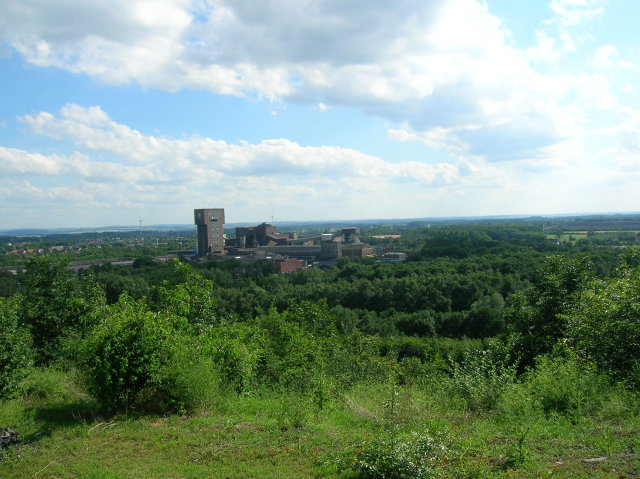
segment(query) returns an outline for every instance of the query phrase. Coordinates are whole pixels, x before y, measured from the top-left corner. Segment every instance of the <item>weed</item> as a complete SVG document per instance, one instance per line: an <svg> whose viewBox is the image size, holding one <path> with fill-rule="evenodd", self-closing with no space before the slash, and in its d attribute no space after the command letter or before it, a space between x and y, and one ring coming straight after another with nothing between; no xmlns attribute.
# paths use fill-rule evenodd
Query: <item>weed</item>
<svg viewBox="0 0 640 479"><path fill-rule="evenodd" d="M112 471L102 468L95 468L80 477L80 479L126 479L127 476L121 473Z"/></svg>
<svg viewBox="0 0 640 479"><path fill-rule="evenodd" d="M281 431L296 430L303 428L307 423L308 417L308 408L303 398L299 397L298 395L290 396L284 394L280 396L279 403L279 409L277 417L277 426Z"/></svg>
<svg viewBox="0 0 640 479"><path fill-rule="evenodd" d="M438 462L450 454L449 448L445 445L442 437L433 437L414 432L404 437L395 437L378 440L369 443L357 457L353 468L361 479L379 479L412 478L418 479L439 477Z"/></svg>
<svg viewBox="0 0 640 479"><path fill-rule="evenodd" d="M504 392L515 380L515 368L506 364L492 352L481 350L477 351L470 351L464 354L462 362L458 363L453 363L452 368L451 384L455 393L459 395L465 402L467 407L472 410L490 409L494 407Z"/></svg>
<svg viewBox="0 0 640 479"><path fill-rule="evenodd" d="M566 359L547 356L542 356L537 359L536 366L525 374L522 381L513 387L502 402L502 409L513 415L523 416L532 413L541 413L545 415L560 414L576 418L585 414L591 414L597 411L614 391L605 377L598 373L591 365L580 362L574 359Z"/></svg>
<svg viewBox="0 0 640 479"><path fill-rule="evenodd" d="M503 465L503 469L506 469L523 466L528 456L528 453L525 447L525 441L530 430L528 426L523 432L519 434L516 442L510 446L507 452L507 457Z"/></svg>

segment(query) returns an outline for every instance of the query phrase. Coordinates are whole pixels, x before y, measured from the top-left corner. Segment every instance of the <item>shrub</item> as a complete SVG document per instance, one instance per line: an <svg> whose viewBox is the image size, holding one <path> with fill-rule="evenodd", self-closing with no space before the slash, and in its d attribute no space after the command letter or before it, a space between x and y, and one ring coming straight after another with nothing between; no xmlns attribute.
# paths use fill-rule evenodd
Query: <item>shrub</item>
<svg viewBox="0 0 640 479"><path fill-rule="evenodd" d="M106 309L106 317L102 323L97 326L86 343L83 354L83 364L89 378L91 388L102 405L110 410L126 410L132 406L139 410L176 408L176 382L182 370L178 362L188 356L183 349L188 347L182 323L174 317L149 311L143 300L135 301L124 293L116 304Z"/></svg>
<svg viewBox="0 0 640 479"><path fill-rule="evenodd" d="M215 323L217 303L216 298L212 293L213 289L213 283L194 270L190 265L174 260L175 271L181 282L173 287L167 281L153 291L157 304L157 310L167 312L187 319L189 323L204 325Z"/></svg>
<svg viewBox="0 0 640 479"><path fill-rule="evenodd" d="M198 340L204 349L204 353L215 365L219 373L219 379L222 386L232 389L239 393L247 392L255 386L257 379L258 360L263 356L263 331L245 323L235 323L231 324L221 323L207 331L205 335L200 336Z"/></svg>
<svg viewBox="0 0 640 479"><path fill-rule="evenodd" d="M464 400L467 407L473 410L489 409L494 407L504 391L514 382L516 373L514 367L507 364L506 358L496 349L468 351L464 355L462 361L458 363L453 363L452 369L451 382L454 392Z"/></svg>
<svg viewBox="0 0 640 479"><path fill-rule="evenodd" d="M354 469L356 470L359 478L366 479L393 479L410 478L415 479L432 478L440 476L437 469L437 461L444 459L450 451L445 445L441 437L432 437L414 432L406 437L380 439L369 444L357 457Z"/></svg>
<svg viewBox="0 0 640 479"><path fill-rule="evenodd" d="M397 368L397 362L395 358L384 357L380 356L381 342L379 337L370 336L355 330L353 334L343 336L334 342L326 366L326 372L339 384L343 387L348 387L357 382L378 382L386 380Z"/></svg>
<svg viewBox="0 0 640 479"><path fill-rule="evenodd" d="M536 356L550 353L558 341L564 338L567 325L566 315L578 304L593 278L593 264L587 256L570 257L564 256L549 256L546 260L533 289L527 292L517 292L509 297L508 306L505 310L505 319L510 332L509 343L512 359L518 363L519 374L534 364Z"/></svg>
<svg viewBox="0 0 640 479"><path fill-rule="evenodd" d="M144 405L161 411L168 410L184 413L200 410L206 410L214 406L220 397L221 374L218 366L213 359L198 353L197 348L184 339L176 345L171 360L165 363L152 382L151 390L155 395L156 403ZM191 341L197 341L196 337Z"/></svg>
<svg viewBox="0 0 640 479"><path fill-rule="evenodd" d="M274 308L255 319L255 326L264 333L264 345L257 366L257 375L268 384L281 386L301 392L306 391L313 387L313 378L323 373L326 368L327 349L332 342L323 336L327 329L331 329L332 322L330 318L324 321L325 317L322 310L316 311L312 303L305 303L300 307L279 313Z"/></svg>
<svg viewBox="0 0 640 479"><path fill-rule="evenodd" d="M31 339L26 329L20 327L18 316L18 302L14 300L7 300L0 297L0 398L6 398L16 392L18 384L25 374L33 359L33 351L31 345Z"/></svg>
<svg viewBox="0 0 640 479"><path fill-rule="evenodd" d="M504 398L502 402L502 409L518 415L526 414L531 411L546 414L582 415L592 413L607 401L608 397L613 391L606 378L597 372L592 364L584 363L572 358L567 359L546 355L537 358L535 367L526 372L521 380Z"/></svg>

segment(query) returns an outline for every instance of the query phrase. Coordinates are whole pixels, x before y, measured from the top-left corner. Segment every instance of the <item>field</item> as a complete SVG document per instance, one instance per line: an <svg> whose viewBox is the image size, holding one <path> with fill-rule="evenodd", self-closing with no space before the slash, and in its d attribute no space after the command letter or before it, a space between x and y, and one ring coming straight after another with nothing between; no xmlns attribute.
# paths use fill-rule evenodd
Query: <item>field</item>
<svg viewBox="0 0 640 479"><path fill-rule="evenodd" d="M359 384L343 392L334 391L319 408L318 398L286 392L265 391L249 396L226 392L214 397L207 408L189 415L150 416L120 415L101 418L72 375L52 370L41 370L31 378L30 395L0 405L0 424L13 424L23 440L0 459L0 478L76 478L93 479L156 478L324 478L379 477L362 475L362 463L380 461L411 461L412 445L424 445L419 452L429 475L418 477L495 478L519 477L598 478L638 477L640 473L640 420L636 403L621 390L608 395L606 403L595 407L586 396L580 407L590 411L589 416L575 410L546 414L515 412L504 404L488 409L475 409L439 380L400 385L396 383Z"/></svg>
<svg viewBox="0 0 640 479"><path fill-rule="evenodd" d="M628 236L631 235L637 235L640 231L640 230L576 230L574 231L560 231L556 233L547 233L546 236L547 240L556 240L562 243L569 242L574 242L584 240L590 238L598 238L611 237L616 234L620 234Z"/></svg>

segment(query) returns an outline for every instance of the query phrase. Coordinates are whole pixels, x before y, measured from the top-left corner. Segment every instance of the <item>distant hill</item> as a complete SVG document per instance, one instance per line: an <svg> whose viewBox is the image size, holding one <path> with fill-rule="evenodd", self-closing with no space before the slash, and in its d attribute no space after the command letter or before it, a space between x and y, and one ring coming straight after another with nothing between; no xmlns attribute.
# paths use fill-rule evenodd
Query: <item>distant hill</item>
<svg viewBox="0 0 640 479"><path fill-rule="evenodd" d="M52 228L48 229L40 228L28 228L0 230L0 235L5 236L42 236L56 234L69 234L90 233L113 232L123 232L138 231L140 227L130 226L101 226L103 227L85 228ZM144 225L143 231L177 231L192 230L196 227L193 225Z"/></svg>
<svg viewBox="0 0 640 479"><path fill-rule="evenodd" d="M278 221L272 223L279 228L288 228L304 226L313 226L317 228L323 226L337 228L351 226L382 224L399 224L410 225L419 227L428 224L448 224L472 221L519 221L523 220L544 222L551 219L565 227L580 229L610 228L616 226L624 229L635 228L640 229L640 212L629 213L579 213L536 215L511 215L440 217L384 219L334 220ZM138 231L140 227L131 225L121 226L105 226L89 228L21 228L0 230L0 236L42 236L54 234L71 234L99 232L127 232ZM144 225L143 231L193 231L196 227L192 224L165 224L161 225ZM259 222L225 223L225 229L254 225Z"/></svg>

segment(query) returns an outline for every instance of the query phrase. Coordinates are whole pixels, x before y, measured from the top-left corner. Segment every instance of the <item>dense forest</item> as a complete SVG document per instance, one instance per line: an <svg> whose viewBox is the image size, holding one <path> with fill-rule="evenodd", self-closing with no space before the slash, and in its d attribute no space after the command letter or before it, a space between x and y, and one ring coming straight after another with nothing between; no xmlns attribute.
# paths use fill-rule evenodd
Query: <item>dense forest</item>
<svg viewBox="0 0 640 479"><path fill-rule="evenodd" d="M217 477L211 471L224 470L219 477L547 477L638 477L640 452L637 392L640 387L640 255L635 231L614 231L575 235L563 242L542 231L537 223L497 222L403 229L401 245L410 257L401 263L341 259L329 268L314 267L279 276L270 262L212 258L205 262L153 262L151 255L139 254L131 266L95 265L74 275L68 268L68 254L29 255L22 274L1 273L0 287L0 427L13 427L24 440L0 453L0 477L22 477L19 471L41 472L40 477ZM255 435L279 450L278 466L291 471L278 475L245 457L232 440L207 460L160 474L152 469L132 469L127 461L111 464L77 461L65 468L55 450L65 438L73 449L95 447L91 430L109 434L104 424L122 423L120 433L132 441L133 425L147 424L154 418L181 417L218 424L221 416L235 423L251 423ZM319 439L330 429L340 437L331 443ZM239 470L224 468L245 461ZM187 447L184 437L174 447Z"/></svg>

